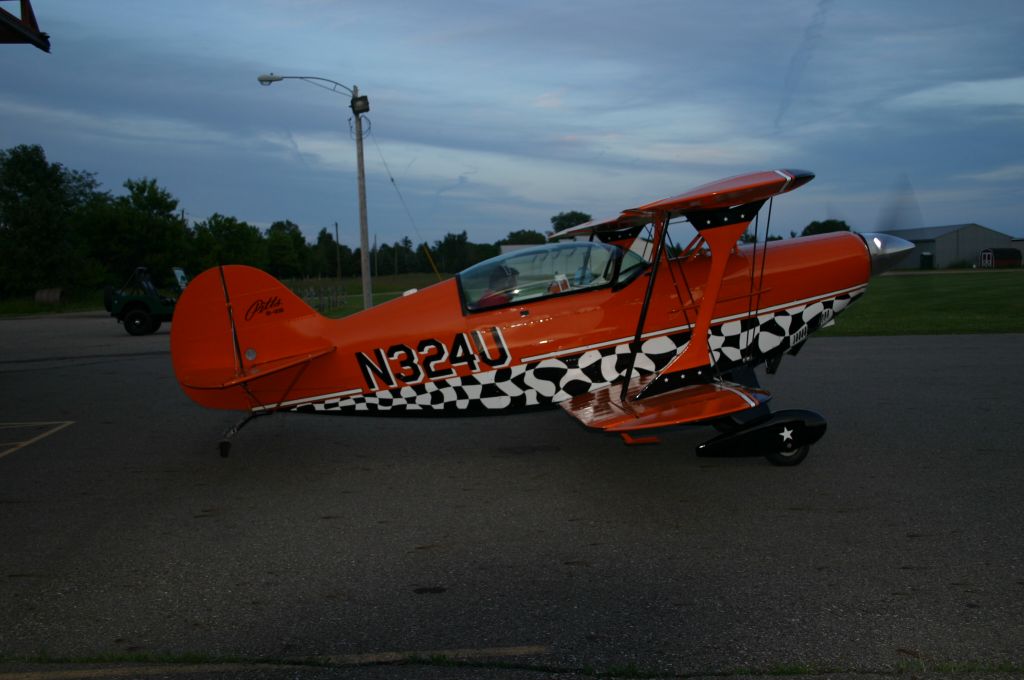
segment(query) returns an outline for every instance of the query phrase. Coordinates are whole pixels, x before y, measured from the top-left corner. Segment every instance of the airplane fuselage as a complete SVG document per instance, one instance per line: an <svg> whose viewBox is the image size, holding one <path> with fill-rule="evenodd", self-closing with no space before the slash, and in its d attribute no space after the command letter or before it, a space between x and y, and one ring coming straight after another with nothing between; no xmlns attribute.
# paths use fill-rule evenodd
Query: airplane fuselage
<svg viewBox="0 0 1024 680"><path fill-rule="evenodd" d="M453 278L343 319L334 320L314 315L293 322L300 334L326 338L337 347L300 375L266 376L226 406L222 398L214 406L252 410L281 409L330 414L382 412L395 413L445 414L549 406L622 379L651 272L650 268L627 283L561 293L481 311L470 311ZM872 268L865 242L855 234L841 233L768 243L737 248L730 254L709 333L710 360L723 373L744 364L755 365L801 344L813 332L826 325L864 292ZM687 344L708 276L710 255L700 252L683 259L667 259L657 277L633 369L642 373L656 372L669 363ZM275 314L274 300L254 299L254 321ZM239 331L255 346L239 348L258 358L260 335Z"/></svg>

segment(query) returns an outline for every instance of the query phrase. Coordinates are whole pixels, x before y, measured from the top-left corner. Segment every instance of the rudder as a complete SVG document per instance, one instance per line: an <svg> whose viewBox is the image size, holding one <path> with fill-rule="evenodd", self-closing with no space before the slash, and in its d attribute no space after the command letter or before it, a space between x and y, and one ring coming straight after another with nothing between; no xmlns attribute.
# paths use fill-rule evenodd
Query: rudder
<svg viewBox="0 0 1024 680"><path fill-rule="evenodd" d="M228 265L207 270L191 281L176 305L171 332L171 355L176 378L191 399L206 407L236 410L248 410L265 405L256 400L248 384L300 366L334 350L334 345L324 337L324 318L272 276L256 268L239 265Z"/></svg>

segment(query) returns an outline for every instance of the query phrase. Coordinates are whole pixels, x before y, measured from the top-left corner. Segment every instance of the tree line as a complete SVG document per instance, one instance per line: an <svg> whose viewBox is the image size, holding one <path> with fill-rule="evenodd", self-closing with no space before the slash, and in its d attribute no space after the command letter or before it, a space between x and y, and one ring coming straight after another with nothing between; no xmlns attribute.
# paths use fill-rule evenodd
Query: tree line
<svg viewBox="0 0 1024 680"><path fill-rule="evenodd" d="M243 264L259 267L279 278L354 277L360 273L360 251L338 243L327 228L321 229L313 243L307 241L299 226L289 220L277 221L264 230L236 218L216 213L206 219L190 223L179 209L179 201L152 178L128 179L122 184L127 193L118 197L102 189L93 172L70 169L47 160L44 150L38 145L21 145L0 151L0 299L26 295L43 288L61 288L72 292L91 291L124 281L138 265L148 266L159 285L170 275L171 266L182 266L192 275L219 264ZM496 243L471 243L466 232L450 233L432 244L415 244L408 238L374 247L370 251L371 274L378 275L433 271L432 261L441 272L456 272L499 253L501 244L543 244L547 238L537 230L515 230ZM559 231L591 220L590 214L570 210L551 217L552 230ZM829 220L810 224L801 235L850 228L842 221Z"/></svg>
<svg viewBox="0 0 1024 680"><path fill-rule="evenodd" d="M44 150L38 145L21 145L0 151L0 298L28 295L41 288L60 287L68 291L88 291L123 282L137 266L147 265L159 283L164 283L172 266L182 266L192 275L219 264L244 264L259 267L279 278L357 276L360 272L360 251L338 243L327 228L322 228L312 244L291 220L276 221L264 230L231 216L215 213L205 220L190 222L179 209L179 201L152 178L128 179L122 184L127 193L118 197L102 189L94 173L70 169L47 160ZM430 246L430 255L441 272L455 272L499 253L502 243L544 243L545 235L531 230L518 230L494 244L471 243L466 232L448 233ZM371 272L376 275L433 271L424 243L416 247L408 237L370 248Z"/></svg>

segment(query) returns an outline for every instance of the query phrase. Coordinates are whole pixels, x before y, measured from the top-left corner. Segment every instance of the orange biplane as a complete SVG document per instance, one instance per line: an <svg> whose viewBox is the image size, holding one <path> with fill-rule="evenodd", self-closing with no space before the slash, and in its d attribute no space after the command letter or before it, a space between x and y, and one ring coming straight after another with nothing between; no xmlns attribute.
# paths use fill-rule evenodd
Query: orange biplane
<svg viewBox="0 0 1024 680"><path fill-rule="evenodd" d="M722 433L698 446L698 455L763 455L780 466L798 464L825 431L825 420L811 411L768 411L769 393L759 387L753 368L762 363L773 374L784 354L797 354L812 332L824 327L865 292L869 277L900 258L913 244L885 234L841 233L747 245L737 244L765 203L812 180L813 173L777 169L733 177L557 233L549 244L514 251L472 266L447 280L340 320L324 318L267 273L246 266L224 266L208 270L193 281L178 301L170 339L174 369L185 394L202 406L247 412L247 417L220 441L221 454L227 456L231 437L254 416L286 411L316 414L468 414L558 406L590 428L619 434L629 443L654 442L650 429L697 423L713 425ZM685 218L698 233L685 249L672 246L668 233L671 220Z"/></svg>

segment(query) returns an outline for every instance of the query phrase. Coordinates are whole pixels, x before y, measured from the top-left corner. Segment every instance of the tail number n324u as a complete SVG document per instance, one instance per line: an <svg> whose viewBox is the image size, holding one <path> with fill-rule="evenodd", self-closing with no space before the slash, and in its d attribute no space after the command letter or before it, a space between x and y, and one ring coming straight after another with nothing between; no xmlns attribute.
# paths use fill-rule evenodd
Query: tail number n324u
<svg viewBox="0 0 1024 680"><path fill-rule="evenodd" d="M373 391L417 384L425 380L431 381L455 376L458 366L465 366L472 373L505 367L510 363L511 357L500 329L493 327L489 329L457 333L449 344L434 338L421 339L414 347L404 344L394 344L387 348L377 348L370 353L356 352L355 356L367 387Z"/></svg>

